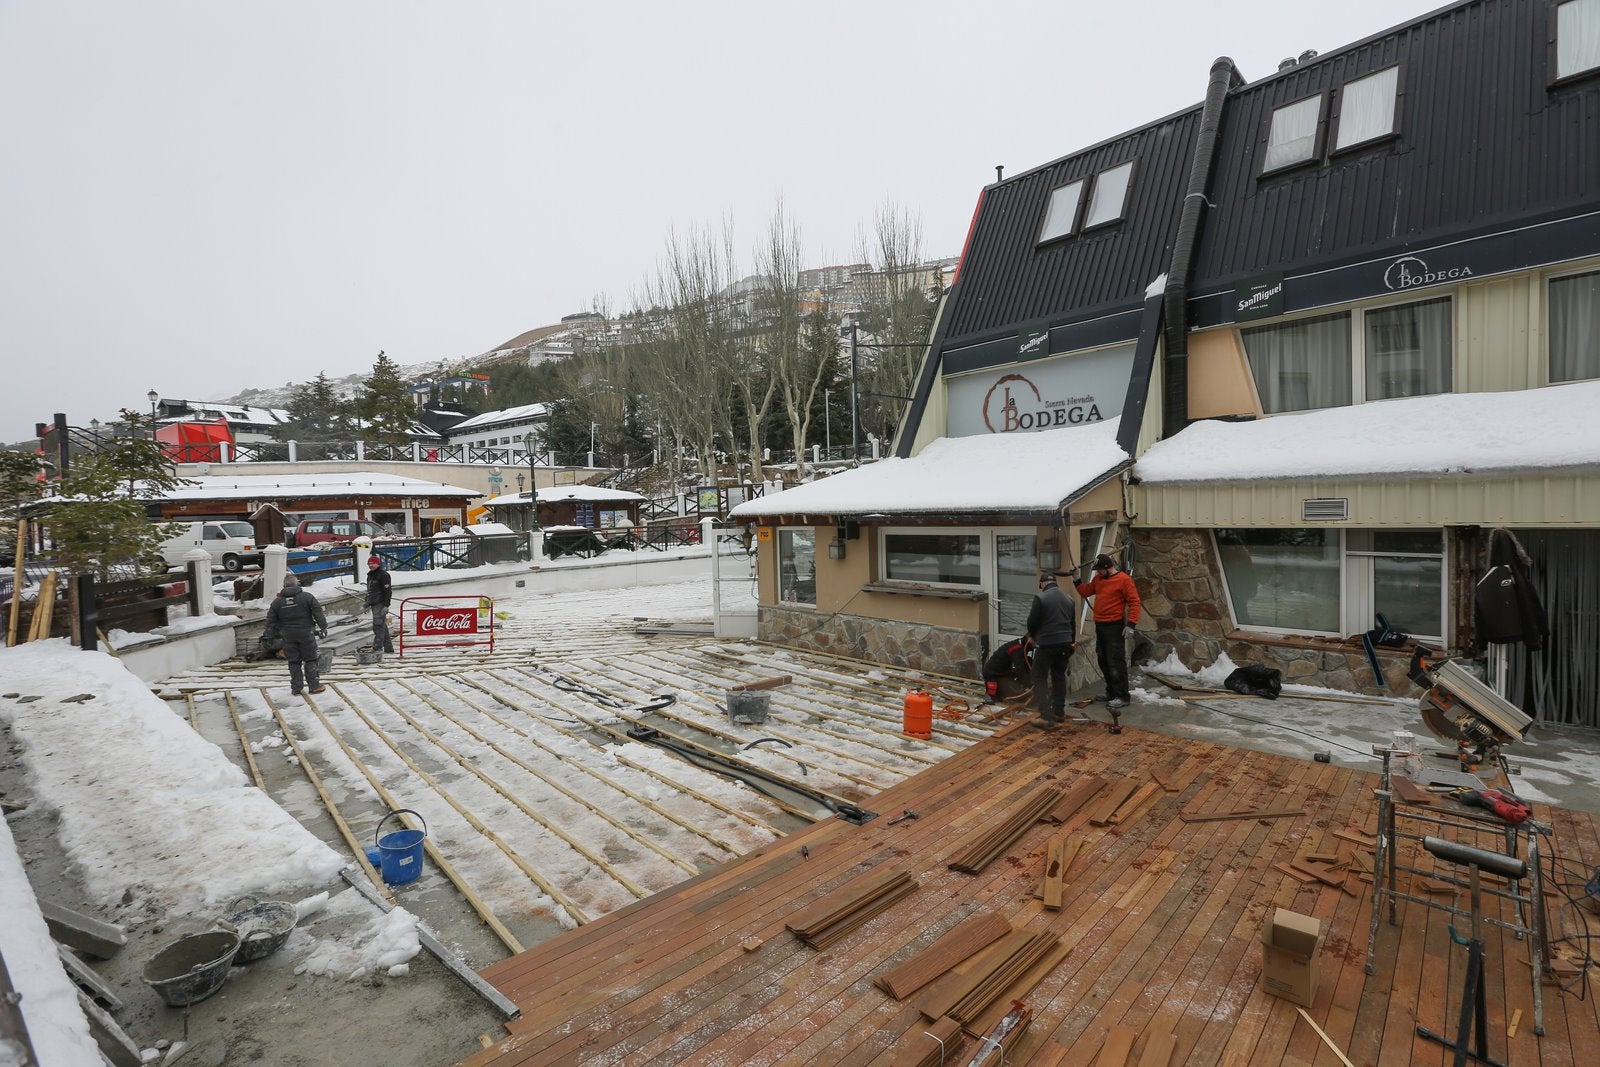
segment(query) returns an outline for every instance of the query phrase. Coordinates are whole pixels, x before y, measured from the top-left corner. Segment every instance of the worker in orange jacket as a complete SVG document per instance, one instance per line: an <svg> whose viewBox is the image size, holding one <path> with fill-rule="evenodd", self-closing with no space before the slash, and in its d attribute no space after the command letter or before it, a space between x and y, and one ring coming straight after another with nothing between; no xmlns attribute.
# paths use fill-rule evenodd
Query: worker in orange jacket
<svg viewBox="0 0 1600 1067"><path fill-rule="evenodd" d="M1092 564L1093 578L1075 585L1080 596L1093 599L1098 663L1105 679L1107 707L1114 711L1126 706L1131 700L1126 659L1126 641L1132 637L1140 615L1140 598L1132 577L1121 570L1110 556L1100 553Z"/></svg>

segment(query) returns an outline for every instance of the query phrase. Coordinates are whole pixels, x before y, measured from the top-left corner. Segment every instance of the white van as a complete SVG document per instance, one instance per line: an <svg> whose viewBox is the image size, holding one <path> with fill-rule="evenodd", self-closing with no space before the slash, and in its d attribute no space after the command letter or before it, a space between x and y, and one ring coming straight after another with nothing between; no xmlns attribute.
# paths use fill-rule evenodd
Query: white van
<svg viewBox="0 0 1600 1067"><path fill-rule="evenodd" d="M195 549L203 549L210 554L214 567L219 565L229 572L239 571L245 564L260 564L263 555L256 543L254 529L250 523L238 520L213 520L183 523L181 531L161 545L162 559L170 566L183 565L185 554Z"/></svg>

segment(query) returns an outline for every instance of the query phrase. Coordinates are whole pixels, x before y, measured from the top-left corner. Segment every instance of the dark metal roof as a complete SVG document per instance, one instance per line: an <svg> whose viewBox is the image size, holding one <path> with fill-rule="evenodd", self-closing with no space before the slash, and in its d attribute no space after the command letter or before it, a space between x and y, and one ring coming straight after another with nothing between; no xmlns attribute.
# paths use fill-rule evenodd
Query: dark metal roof
<svg viewBox="0 0 1600 1067"><path fill-rule="evenodd" d="M1469 0L1230 93L1214 175L1193 278L1193 290L1224 285L1259 272L1327 267L1400 252L1422 240L1434 242L1572 214L1600 203L1600 78L1551 89L1547 0ZM1343 85L1398 63L1397 136L1330 157L1332 113ZM1260 176L1272 110L1322 92L1323 120L1318 161L1277 175Z"/></svg>
<svg viewBox="0 0 1600 1067"><path fill-rule="evenodd" d="M1015 333L1020 324L1048 321L1051 325L1094 318L1116 310L1138 310L1147 285L1166 269L1169 243L1181 206L1200 110L1193 108L986 188L961 267L961 287L951 308L945 351ZM1131 160L1135 165L1122 221L1041 246L1035 244L1051 190L1079 178L1086 178Z"/></svg>

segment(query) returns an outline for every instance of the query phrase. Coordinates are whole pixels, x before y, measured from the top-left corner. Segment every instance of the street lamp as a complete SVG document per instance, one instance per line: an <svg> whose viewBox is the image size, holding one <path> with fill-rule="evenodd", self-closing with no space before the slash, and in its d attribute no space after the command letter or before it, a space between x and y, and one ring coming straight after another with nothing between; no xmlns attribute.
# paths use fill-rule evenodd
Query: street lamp
<svg viewBox="0 0 1600 1067"><path fill-rule="evenodd" d="M825 422L825 452L831 459L831 388L825 387L825 404L824 408Z"/></svg>
<svg viewBox="0 0 1600 1067"><path fill-rule="evenodd" d="M524 435L523 441L529 464L529 487L532 512L530 529L539 529L537 486L535 471L535 448L538 440L534 433L530 432Z"/></svg>
<svg viewBox="0 0 1600 1067"><path fill-rule="evenodd" d="M153 389L146 393L151 407L151 422L152 440L156 438L157 416L157 406L161 395Z"/></svg>
<svg viewBox="0 0 1600 1067"><path fill-rule="evenodd" d="M101 423L97 418L93 418L90 422L94 443L94 451L97 455L100 449L99 430Z"/></svg>

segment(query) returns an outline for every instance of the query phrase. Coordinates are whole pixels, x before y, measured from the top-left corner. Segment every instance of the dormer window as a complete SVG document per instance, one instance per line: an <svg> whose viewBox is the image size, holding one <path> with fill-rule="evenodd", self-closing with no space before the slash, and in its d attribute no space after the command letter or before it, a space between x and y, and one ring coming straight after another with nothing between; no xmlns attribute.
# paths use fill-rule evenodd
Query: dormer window
<svg viewBox="0 0 1600 1067"><path fill-rule="evenodd" d="M1131 161L1098 173L1095 179L1087 216L1084 222L1085 229L1113 222L1123 218L1133 165Z"/></svg>
<svg viewBox="0 0 1600 1067"><path fill-rule="evenodd" d="M1398 70L1395 66L1347 83L1341 93L1334 150L1339 151L1393 134L1396 129Z"/></svg>
<svg viewBox="0 0 1600 1067"><path fill-rule="evenodd" d="M1567 0L1554 6L1554 80L1560 81L1586 74L1600 72L1600 0Z"/></svg>
<svg viewBox="0 0 1600 1067"><path fill-rule="evenodd" d="M1322 113L1322 94L1317 95L1276 108L1272 114L1262 172L1267 173L1313 160L1318 156L1317 136Z"/></svg>
<svg viewBox="0 0 1600 1067"><path fill-rule="evenodd" d="M1075 231L1078 211L1082 196L1084 181L1080 179L1053 189L1050 194L1045 215L1037 243L1043 243L1070 235Z"/></svg>

